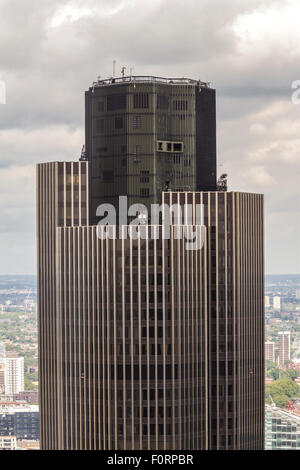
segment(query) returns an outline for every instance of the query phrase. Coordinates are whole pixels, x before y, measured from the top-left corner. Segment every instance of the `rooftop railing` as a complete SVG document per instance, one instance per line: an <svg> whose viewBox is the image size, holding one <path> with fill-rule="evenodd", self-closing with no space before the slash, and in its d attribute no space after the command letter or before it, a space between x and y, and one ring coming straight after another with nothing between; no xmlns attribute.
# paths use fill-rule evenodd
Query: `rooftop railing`
<svg viewBox="0 0 300 470"><path fill-rule="evenodd" d="M210 82L205 82L200 80L196 80L182 77L183 78L167 78L151 76L126 76L122 77L114 78L114 77L102 80L100 78L92 84L93 88L98 87L110 85L115 85L125 83L156 83L172 85L197 85L201 87L210 88Z"/></svg>

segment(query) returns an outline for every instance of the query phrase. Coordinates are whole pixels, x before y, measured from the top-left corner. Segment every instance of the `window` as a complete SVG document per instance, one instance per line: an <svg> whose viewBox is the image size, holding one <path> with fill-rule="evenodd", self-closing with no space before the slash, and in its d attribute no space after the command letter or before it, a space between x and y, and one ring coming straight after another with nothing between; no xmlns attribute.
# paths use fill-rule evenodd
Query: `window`
<svg viewBox="0 0 300 470"><path fill-rule="evenodd" d="M187 111L188 107L187 105L187 101L185 100L174 100L173 103L173 110L176 111Z"/></svg>
<svg viewBox="0 0 300 470"><path fill-rule="evenodd" d="M135 163L139 163L141 160L141 145L134 145L133 155L133 159Z"/></svg>
<svg viewBox="0 0 300 470"><path fill-rule="evenodd" d="M141 177L140 180L141 183L149 183L149 177Z"/></svg>
<svg viewBox="0 0 300 470"><path fill-rule="evenodd" d="M150 192L149 188L140 188L140 197L149 197ZM151 333L150 336L151 338Z"/></svg>
<svg viewBox="0 0 300 470"><path fill-rule="evenodd" d="M123 127L123 117L121 116L117 117L115 117L115 129L122 129Z"/></svg>
<svg viewBox="0 0 300 470"><path fill-rule="evenodd" d="M183 147L182 143L174 143L173 146L174 152L182 152L182 147Z"/></svg>
<svg viewBox="0 0 300 470"><path fill-rule="evenodd" d="M169 96L161 94L158 94L157 97L157 108L160 109L168 109L169 105Z"/></svg>
<svg viewBox="0 0 300 470"><path fill-rule="evenodd" d="M104 120L102 117L101 119L97 119L96 124L96 131L100 133L103 133L104 131Z"/></svg>
<svg viewBox="0 0 300 470"><path fill-rule="evenodd" d="M133 128L136 129L140 129L142 125L142 116L140 115L137 115L133 116Z"/></svg>
<svg viewBox="0 0 300 470"><path fill-rule="evenodd" d="M99 101L98 104L98 112L104 112L104 101Z"/></svg>
<svg viewBox="0 0 300 470"><path fill-rule="evenodd" d="M117 94L115 95L109 95L107 98L107 111L113 111L121 109L126 109L126 95L124 94Z"/></svg>
<svg viewBox="0 0 300 470"><path fill-rule="evenodd" d="M103 153L107 152L107 147L100 147L98 148L97 149L98 154L99 153Z"/></svg>
<svg viewBox="0 0 300 470"><path fill-rule="evenodd" d="M147 93L134 93L133 98L134 96L134 108L139 109L144 109L149 108L149 94Z"/></svg>
<svg viewBox="0 0 300 470"><path fill-rule="evenodd" d="M103 171L103 181L110 181L110 182L114 180L114 171L112 170L107 170Z"/></svg>
<svg viewBox="0 0 300 470"><path fill-rule="evenodd" d="M183 144L184 143L180 142L162 141L164 140L160 141L157 141L157 151L160 152L165 152L182 153L183 151Z"/></svg>

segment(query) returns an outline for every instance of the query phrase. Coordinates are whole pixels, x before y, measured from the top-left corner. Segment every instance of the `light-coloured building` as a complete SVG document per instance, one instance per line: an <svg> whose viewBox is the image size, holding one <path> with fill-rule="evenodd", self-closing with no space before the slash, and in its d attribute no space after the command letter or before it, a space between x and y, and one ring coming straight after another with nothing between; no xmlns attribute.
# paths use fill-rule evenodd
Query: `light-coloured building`
<svg viewBox="0 0 300 470"><path fill-rule="evenodd" d="M5 365L4 363L0 363L0 394L6 393L5 392Z"/></svg>
<svg viewBox="0 0 300 470"><path fill-rule="evenodd" d="M286 331L284 332L279 332L278 335L278 361L279 365L283 365L290 360L290 332Z"/></svg>
<svg viewBox="0 0 300 470"><path fill-rule="evenodd" d="M300 299L300 289L297 289L296 292L296 299Z"/></svg>
<svg viewBox="0 0 300 470"><path fill-rule="evenodd" d="M17 440L15 436L0 436L0 450L17 450Z"/></svg>
<svg viewBox="0 0 300 470"><path fill-rule="evenodd" d="M0 341L0 364L5 362L6 352L6 347L5 343Z"/></svg>
<svg viewBox="0 0 300 470"><path fill-rule="evenodd" d="M281 298L279 296L275 296L273 299L273 308L276 310L280 310L281 308Z"/></svg>
<svg viewBox="0 0 300 470"><path fill-rule="evenodd" d="M265 296L265 308L269 308L270 306L270 297L269 296Z"/></svg>
<svg viewBox="0 0 300 470"><path fill-rule="evenodd" d="M267 405L265 415L265 450L300 450L300 417L288 411L272 406Z"/></svg>
<svg viewBox="0 0 300 470"><path fill-rule="evenodd" d="M24 357L19 357L17 358L5 358L5 394L16 394L24 390Z"/></svg>
<svg viewBox="0 0 300 470"><path fill-rule="evenodd" d="M275 343L273 342L265 342L265 360L273 362L275 362Z"/></svg>

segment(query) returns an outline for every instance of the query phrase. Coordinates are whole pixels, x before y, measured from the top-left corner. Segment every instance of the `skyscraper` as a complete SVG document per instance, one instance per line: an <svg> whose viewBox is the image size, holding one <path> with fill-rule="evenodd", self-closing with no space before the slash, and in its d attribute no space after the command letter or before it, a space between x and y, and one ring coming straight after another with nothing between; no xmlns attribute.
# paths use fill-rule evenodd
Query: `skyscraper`
<svg viewBox="0 0 300 470"><path fill-rule="evenodd" d="M39 164L37 172L37 182L40 352L41 446L46 449L263 449L264 406L263 239L263 197L256 194L216 192L215 92L206 84L186 79L166 79L151 77L125 78L95 83L86 94L86 148L80 162ZM110 226L107 230L118 237L99 238L99 228L95 224L97 207L104 202L117 206L120 195L128 195L128 205L142 201L148 209L152 203L177 204L177 211L187 203L192 207L192 220L171 221L169 238L163 239L164 225L140 225L132 238L133 225ZM200 236L201 226L196 216L198 204L204 207L205 234L202 249L187 250L184 239L177 238L182 225Z"/></svg>
<svg viewBox="0 0 300 470"><path fill-rule="evenodd" d="M290 359L290 332L284 331L286 332L279 332L278 335L278 359L279 365L283 365L287 363Z"/></svg>

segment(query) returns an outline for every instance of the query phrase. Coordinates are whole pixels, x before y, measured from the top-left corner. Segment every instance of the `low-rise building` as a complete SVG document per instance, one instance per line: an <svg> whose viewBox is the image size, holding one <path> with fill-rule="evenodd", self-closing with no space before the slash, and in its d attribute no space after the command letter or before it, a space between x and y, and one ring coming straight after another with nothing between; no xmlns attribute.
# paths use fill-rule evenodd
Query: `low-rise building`
<svg viewBox="0 0 300 470"><path fill-rule="evenodd" d="M300 450L300 417L289 411L272 406L266 405L265 418L265 450Z"/></svg>
<svg viewBox="0 0 300 470"><path fill-rule="evenodd" d="M16 436L0 436L0 450L17 450L17 441Z"/></svg>

